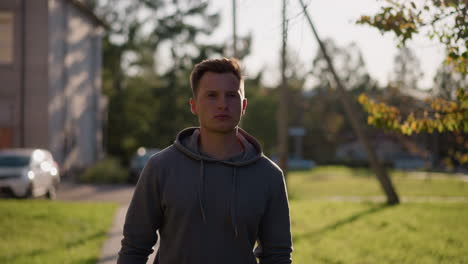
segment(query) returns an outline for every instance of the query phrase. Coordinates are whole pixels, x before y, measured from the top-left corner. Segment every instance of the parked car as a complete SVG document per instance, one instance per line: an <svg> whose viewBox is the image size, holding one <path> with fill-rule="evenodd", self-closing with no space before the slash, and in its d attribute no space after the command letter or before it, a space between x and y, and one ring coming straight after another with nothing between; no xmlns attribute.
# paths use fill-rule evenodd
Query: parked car
<svg viewBox="0 0 468 264"><path fill-rule="evenodd" d="M430 161L429 159L425 159L421 157L405 153L401 153L403 154L396 155L396 156L393 161L393 165L395 169L408 170L415 170L428 168L430 165Z"/></svg>
<svg viewBox="0 0 468 264"><path fill-rule="evenodd" d="M293 157L289 157L288 160L288 169L291 170L306 170L314 168L316 165L316 163L314 161L310 160L300 159ZM279 165L279 161L277 157L273 155L272 160L272 161Z"/></svg>
<svg viewBox="0 0 468 264"><path fill-rule="evenodd" d="M25 198L29 198L41 196L45 196L50 199L54 199L56 194L56 190L60 182L59 167L49 151L42 149L5 149L0 151L0 194L17 197Z"/></svg>
<svg viewBox="0 0 468 264"><path fill-rule="evenodd" d="M138 180L141 173L143 169L150 157L160 151L160 149L154 148L148 148L140 147L134 155L131 160L130 165L130 176L129 181L132 183L136 183Z"/></svg>

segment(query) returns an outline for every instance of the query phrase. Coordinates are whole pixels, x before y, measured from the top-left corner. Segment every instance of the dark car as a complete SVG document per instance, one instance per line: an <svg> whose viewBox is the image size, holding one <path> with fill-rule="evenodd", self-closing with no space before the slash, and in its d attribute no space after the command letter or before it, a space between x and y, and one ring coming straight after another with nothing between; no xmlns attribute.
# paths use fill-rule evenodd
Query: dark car
<svg viewBox="0 0 468 264"><path fill-rule="evenodd" d="M136 183L138 180L139 176L150 157L160 151L160 149L154 148L148 148L140 147L134 155L131 160L130 165L130 176L129 181L132 183Z"/></svg>
<svg viewBox="0 0 468 264"><path fill-rule="evenodd" d="M289 157L288 160L288 169L293 170L308 170L313 168L317 165L316 164L314 161L310 160L300 159L293 157ZM277 156L273 156L272 159L272 161L279 165L279 161Z"/></svg>

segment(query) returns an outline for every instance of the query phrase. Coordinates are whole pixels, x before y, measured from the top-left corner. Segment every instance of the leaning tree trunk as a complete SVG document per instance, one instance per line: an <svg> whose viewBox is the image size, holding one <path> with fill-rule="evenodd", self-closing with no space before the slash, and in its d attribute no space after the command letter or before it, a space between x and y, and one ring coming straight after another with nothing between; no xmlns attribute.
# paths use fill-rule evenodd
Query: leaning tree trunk
<svg viewBox="0 0 468 264"><path fill-rule="evenodd" d="M323 43L319 37L304 4L303 0L299 0L315 37L319 44L321 50L328 64L329 69L335 79L340 99L344 107L345 112L350 122L353 129L357 135L359 140L364 147L368 155L371 166L375 172L378 179L383 190L386 195L388 204L399 204L399 198L387 173L381 163L380 163L374 150L371 146L366 136L355 115L348 97L347 91L345 89L335 70L332 62Z"/></svg>

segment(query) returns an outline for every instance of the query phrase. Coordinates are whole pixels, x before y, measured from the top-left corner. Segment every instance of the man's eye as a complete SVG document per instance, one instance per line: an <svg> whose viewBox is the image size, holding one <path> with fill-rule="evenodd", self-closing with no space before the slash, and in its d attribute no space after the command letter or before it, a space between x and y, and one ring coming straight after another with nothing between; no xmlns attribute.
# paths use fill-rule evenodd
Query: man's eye
<svg viewBox="0 0 468 264"><path fill-rule="evenodd" d="M206 96L210 97L214 97L217 96L213 93L210 93Z"/></svg>
<svg viewBox="0 0 468 264"><path fill-rule="evenodd" d="M229 93L228 96L230 97L234 97L237 95L234 93Z"/></svg>

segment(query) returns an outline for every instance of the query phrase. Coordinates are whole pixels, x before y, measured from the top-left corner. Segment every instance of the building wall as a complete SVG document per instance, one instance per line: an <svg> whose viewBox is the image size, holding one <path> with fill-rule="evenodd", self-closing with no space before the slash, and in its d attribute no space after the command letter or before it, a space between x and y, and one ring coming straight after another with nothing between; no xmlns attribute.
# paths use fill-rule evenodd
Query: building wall
<svg viewBox="0 0 468 264"><path fill-rule="evenodd" d="M48 147L47 106L48 100L47 89L48 85L47 70L47 36L48 32L47 25L47 4L46 0L29 1L25 0L1 0L0 5L0 10L12 11L14 16L14 55L12 65L0 65L0 111L0 126L4 131L9 130L11 134L11 139L4 147Z"/></svg>
<svg viewBox="0 0 468 264"><path fill-rule="evenodd" d="M62 0L49 0L50 38L49 44L50 48L49 57L50 98L49 113L51 118L50 127L50 136L51 148L66 171L71 168L84 168L94 163L102 151L100 110L100 94L101 42L102 32L94 22L68 1Z"/></svg>
<svg viewBox="0 0 468 264"><path fill-rule="evenodd" d="M13 60L11 64L0 64L0 139L1 143L0 147L8 147L19 146L20 142L20 137L18 136L20 133L20 96L21 64L21 53L20 44L22 40L21 36L21 21L22 17L20 0L2 0L0 3L0 11L13 14Z"/></svg>
<svg viewBox="0 0 468 264"><path fill-rule="evenodd" d="M24 147L39 148L49 148L48 136L49 132L48 125L48 115L47 106L49 102L48 89L49 85L48 78L48 7L47 0L38 0L32 1L26 0L25 15L26 28L24 39L26 47L25 50L25 85L24 104L24 116L25 120L24 133Z"/></svg>
<svg viewBox="0 0 468 264"><path fill-rule="evenodd" d="M65 96L65 89L68 77L65 65L65 61L67 50L66 40L67 32L67 24L66 3L62 0L49 0L49 54L48 58L49 68L49 104L48 108L49 116L49 147L55 158L60 164L64 163L66 151L65 144L65 123L68 111L68 104L69 98Z"/></svg>
<svg viewBox="0 0 468 264"><path fill-rule="evenodd" d="M94 163L102 153L102 110L101 77L102 55L101 40L103 33L102 29L95 20L69 0L0 0L0 11L12 12L14 16L14 54L13 63L6 65L0 65L0 147L38 147L50 149L63 169L84 168Z"/></svg>
<svg viewBox="0 0 468 264"><path fill-rule="evenodd" d="M93 34L91 38L91 50L92 66L91 70L93 77L92 76L93 94L92 96L93 100L93 107L91 110L90 114L93 125L94 131L92 147L93 157L93 163L97 160L102 158L104 154L103 130L104 122L104 114L106 111L106 105L104 105L105 97L102 93L102 82L101 78L102 74L102 59L103 55L102 44L102 39L104 32L101 27L95 27Z"/></svg>

